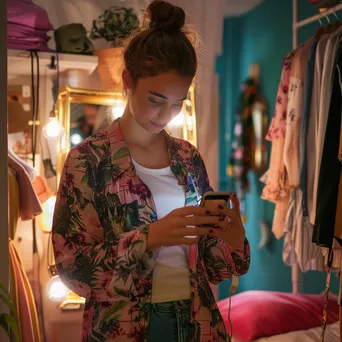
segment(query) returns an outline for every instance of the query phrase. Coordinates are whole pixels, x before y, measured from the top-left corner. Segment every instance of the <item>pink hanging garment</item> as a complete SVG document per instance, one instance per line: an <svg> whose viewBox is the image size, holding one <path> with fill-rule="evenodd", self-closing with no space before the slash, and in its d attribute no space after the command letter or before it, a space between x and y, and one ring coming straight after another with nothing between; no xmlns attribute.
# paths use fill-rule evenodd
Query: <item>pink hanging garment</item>
<svg viewBox="0 0 342 342"><path fill-rule="evenodd" d="M36 177L36 173L35 169L17 156L9 146L8 152L8 156L9 155L19 164L23 167L28 175L31 182L33 182L34 181Z"/></svg>
<svg viewBox="0 0 342 342"><path fill-rule="evenodd" d="M30 220L41 213L42 213L42 208L40 204L39 200L34 190L31 182L24 168L15 160L8 154L8 159L9 167L16 173L16 178L19 184L19 206L20 216L21 220L25 221L26 220Z"/></svg>

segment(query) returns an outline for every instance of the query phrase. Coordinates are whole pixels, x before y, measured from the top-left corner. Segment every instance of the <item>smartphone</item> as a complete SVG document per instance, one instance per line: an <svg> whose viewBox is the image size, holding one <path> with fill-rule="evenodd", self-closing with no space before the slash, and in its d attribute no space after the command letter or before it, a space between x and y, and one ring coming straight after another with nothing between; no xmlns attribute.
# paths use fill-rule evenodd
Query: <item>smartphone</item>
<svg viewBox="0 0 342 342"><path fill-rule="evenodd" d="M209 191L211 192L206 192L203 196L201 200L200 206L204 207L205 208L209 210L207 211L213 211L218 209L216 208L220 205L224 207L227 206L231 196L231 192L221 192Z"/></svg>
<svg viewBox="0 0 342 342"><path fill-rule="evenodd" d="M213 212L217 211L219 205L223 206L223 207L227 206L231 196L231 192L217 192L211 191L206 193L205 193L202 198L200 205L201 206L205 208L209 211L213 211ZM212 228L220 228L217 226L212 224Z"/></svg>
<svg viewBox="0 0 342 342"><path fill-rule="evenodd" d="M213 212L217 211L219 205L225 207L229 201L231 196L231 192L221 192L209 191L211 192L206 192L203 196L199 205L205 208L209 211L213 211ZM196 238L196 236L185 236L188 238ZM215 225L211 225L212 228L219 228L219 227ZM207 227L209 226L203 225L203 227ZM198 226L201 227L201 225Z"/></svg>

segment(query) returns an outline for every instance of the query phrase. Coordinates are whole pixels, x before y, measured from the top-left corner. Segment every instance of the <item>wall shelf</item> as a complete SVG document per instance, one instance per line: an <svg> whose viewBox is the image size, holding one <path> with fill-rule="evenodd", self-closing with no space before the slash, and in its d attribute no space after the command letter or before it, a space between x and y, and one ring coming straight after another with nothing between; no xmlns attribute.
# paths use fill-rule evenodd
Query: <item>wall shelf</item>
<svg viewBox="0 0 342 342"><path fill-rule="evenodd" d="M59 67L60 73L68 69L78 69L85 70L89 72L89 74L93 72L97 66L98 62L98 58L95 56L91 56L71 54L66 54L58 53ZM31 75L31 59L29 51L13 50L8 50L8 75L13 77L18 76L27 76ZM52 76L56 75L56 70L49 68L51 61L52 56L56 56L56 52L38 52L39 58L40 74L47 76ZM36 71L36 63L35 68Z"/></svg>

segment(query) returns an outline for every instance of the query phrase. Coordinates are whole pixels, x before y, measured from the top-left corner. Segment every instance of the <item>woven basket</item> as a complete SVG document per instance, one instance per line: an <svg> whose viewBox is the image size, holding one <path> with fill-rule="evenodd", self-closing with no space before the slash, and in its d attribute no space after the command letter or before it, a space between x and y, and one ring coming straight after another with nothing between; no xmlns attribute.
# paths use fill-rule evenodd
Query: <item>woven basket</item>
<svg viewBox="0 0 342 342"><path fill-rule="evenodd" d="M122 81L123 61L123 52L122 48L106 48L95 51L95 54L98 58L98 70L101 80L103 88L109 90L122 91L123 87Z"/></svg>

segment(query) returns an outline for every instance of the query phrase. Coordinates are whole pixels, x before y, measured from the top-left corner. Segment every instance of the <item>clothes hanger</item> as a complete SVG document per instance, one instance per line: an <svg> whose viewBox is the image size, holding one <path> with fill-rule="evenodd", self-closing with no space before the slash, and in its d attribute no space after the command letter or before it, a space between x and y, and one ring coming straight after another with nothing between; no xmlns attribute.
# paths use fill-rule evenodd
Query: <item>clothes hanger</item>
<svg viewBox="0 0 342 342"><path fill-rule="evenodd" d="M332 24L333 28L332 30L334 31L335 30L341 26L342 24L342 23L339 19L335 11L332 13L335 15L336 19L336 21Z"/></svg>
<svg viewBox="0 0 342 342"><path fill-rule="evenodd" d="M333 30L333 25L332 25L330 20L328 16L326 15L325 17L328 23L325 29L325 33L331 33Z"/></svg>
<svg viewBox="0 0 342 342"><path fill-rule="evenodd" d="M314 36L315 39L319 39L325 32L325 28L324 28L321 20L319 18L318 20L320 24L320 26L317 30Z"/></svg>

